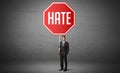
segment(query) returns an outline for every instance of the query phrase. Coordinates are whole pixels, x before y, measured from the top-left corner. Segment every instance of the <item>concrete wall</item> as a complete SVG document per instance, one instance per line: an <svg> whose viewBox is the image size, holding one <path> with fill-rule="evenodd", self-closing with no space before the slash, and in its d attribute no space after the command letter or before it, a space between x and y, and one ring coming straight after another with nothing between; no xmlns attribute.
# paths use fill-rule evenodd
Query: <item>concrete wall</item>
<svg viewBox="0 0 120 73"><path fill-rule="evenodd" d="M42 13L53 1L51 0L3 0L0 6L2 9L0 28L0 57L1 61L48 61L52 60L55 61L59 59L58 51L57 50L59 42L59 37L51 34L43 25ZM65 0L66 3L67 3L75 10L76 14L76 25L67 35L67 41L69 41L70 45L70 50L69 57L68 57L70 61L96 61L115 62L119 62L120 41L119 36L120 38L120 2L112 0L113 1L107 0ZM60 1L65 1L63 0L59 0ZM58 1L58 0L54 0L54 1Z"/></svg>

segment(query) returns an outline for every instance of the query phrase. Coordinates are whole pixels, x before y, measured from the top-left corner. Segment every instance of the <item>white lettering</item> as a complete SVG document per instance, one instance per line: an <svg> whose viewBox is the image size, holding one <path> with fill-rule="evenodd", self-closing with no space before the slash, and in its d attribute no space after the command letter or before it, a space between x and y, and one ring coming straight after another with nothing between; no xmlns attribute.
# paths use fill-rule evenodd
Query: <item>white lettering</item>
<svg viewBox="0 0 120 73"><path fill-rule="evenodd" d="M54 24L52 25L56 24L61 25L62 23L62 25L66 24L67 25L71 25L70 19L72 18L70 16L71 12L48 12L48 24Z"/></svg>

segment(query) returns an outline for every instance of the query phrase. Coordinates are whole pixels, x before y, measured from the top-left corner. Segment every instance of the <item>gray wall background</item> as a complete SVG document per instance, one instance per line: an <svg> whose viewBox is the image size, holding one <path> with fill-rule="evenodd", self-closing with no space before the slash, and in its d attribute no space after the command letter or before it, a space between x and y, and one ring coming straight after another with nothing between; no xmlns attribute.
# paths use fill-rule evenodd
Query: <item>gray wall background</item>
<svg viewBox="0 0 120 73"><path fill-rule="evenodd" d="M1 13L0 18L1 16L0 25L0 58L1 62L20 61L55 61L59 60L58 49L57 51L58 47L59 41L58 42L59 37L51 34L43 25L42 12L54 1L64 1L74 9L76 13L76 24L74 28L67 34L67 41L69 41L70 45L69 61L85 61L90 62L88 61L97 62L119 62L120 54L119 56L120 48L120 38L119 40L120 34L120 4L119 0L4 0L0 2Z"/></svg>

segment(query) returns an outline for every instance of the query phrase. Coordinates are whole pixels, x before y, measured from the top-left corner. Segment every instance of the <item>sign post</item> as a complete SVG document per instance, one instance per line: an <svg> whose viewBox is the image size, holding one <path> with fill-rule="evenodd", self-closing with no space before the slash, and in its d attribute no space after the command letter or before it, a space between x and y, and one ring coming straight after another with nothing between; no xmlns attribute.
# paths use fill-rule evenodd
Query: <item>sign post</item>
<svg viewBox="0 0 120 73"><path fill-rule="evenodd" d="M75 12L74 11L67 3L63 2L52 2L54 3L50 4L50 6L44 10L43 15L43 25L54 35L59 35L59 44L60 42L60 35L66 35L73 27L74 25L75 27Z"/></svg>

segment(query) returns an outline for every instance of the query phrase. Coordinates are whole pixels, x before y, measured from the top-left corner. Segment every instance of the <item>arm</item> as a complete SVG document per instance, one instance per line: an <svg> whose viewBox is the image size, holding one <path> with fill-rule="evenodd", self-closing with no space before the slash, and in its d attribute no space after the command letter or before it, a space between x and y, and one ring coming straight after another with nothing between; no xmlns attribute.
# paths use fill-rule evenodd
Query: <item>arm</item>
<svg viewBox="0 0 120 73"><path fill-rule="evenodd" d="M67 41L67 55L69 52L69 43Z"/></svg>
<svg viewBox="0 0 120 73"><path fill-rule="evenodd" d="M60 42L58 50L60 51L61 46L61 42Z"/></svg>

